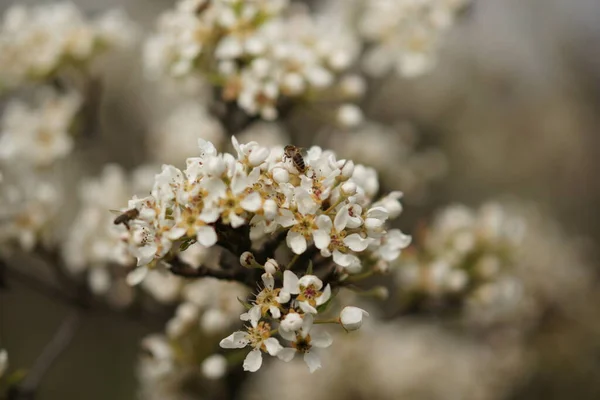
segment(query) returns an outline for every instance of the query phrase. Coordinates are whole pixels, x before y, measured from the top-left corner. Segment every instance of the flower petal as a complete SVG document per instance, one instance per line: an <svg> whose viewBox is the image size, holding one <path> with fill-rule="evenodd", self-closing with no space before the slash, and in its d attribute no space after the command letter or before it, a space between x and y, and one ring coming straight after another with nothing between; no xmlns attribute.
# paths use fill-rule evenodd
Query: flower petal
<svg viewBox="0 0 600 400"><path fill-rule="evenodd" d="M297 232L289 230L287 235L286 242L289 248L296 254L302 254L307 248L307 244L306 240L303 235Z"/></svg>
<svg viewBox="0 0 600 400"><path fill-rule="evenodd" d="M316 302L317 306L319 306L326 303L330 298L331 296L331 288L329 284L327 284L322 294L318 297L317 296Z"/></svg>
<svg viewBox="0 0 600 400"><path fill-rule="evenodd" d="M291 361L294 357L297 351L293 348L284 348L278 352L277 357L281 360L285 362L287 362Z"/></svg>
<svg viewBox="0 0 600 400"><path fill-rule="evenodd" d="M346 228L349 218L348 210L348 206L343 206L337 213L334 220L334 226L336 231L339 232Z"/></svg>
<svg viewBox="0 0 600 400"><path fill-rule="evenodd" d="M283 282L283 291L292 294L298 294L300 293L299 286L299 280L298 278L292 271L286 270L283 275L284 275Z"/></svg>
<svg viewBox="0 0 600 400"><path fill-rule="evenodd" d="M325 348L329 347L333 343L333 339L329 333L325 331L321 330L312 330L311 333L311 342L312 346L319 348Z"/></svg>
<svg viewBox="0 0 600 400"><path fill-rule="evenodd" d="M331 237L329 233L331 231L326 231L322 230L318 229L320 230L313 231L313 238L315 243L315 247L320 250L328 247L331 241Z"/></svg>
<svg viewBox="0 0 600 400"><path fill-rule="evenodd" d="M277 355L277 353L283 349L283 348L277 339L272 337L265 340L264 341L265 346L268 353L273 356Z"/></svg>
<svg viewBox="0 0 600 400"><path fill-rule="evenodd" d="M244 348L249 342L247 333L243 331L238 331L233 333L227 337L221 340L219 344L221 348L230 349L235 349Z"/></svg>
<svg viewBox="0 0 600 400"><path fill-rule="evenodd" d="M262 204L262 199L259 193L257 192L253 192L244 198L240 203L241 207L245 210L251 212L255 212L259 210L261 208Z"/></svg>
<svg viewBox="0 0 600 400"><path fill-rule="evenodd" d="M363 238L357 233L353 233L344 238L344 244L354 251L361 252L365 250L368 246L370 244L371 240L367 238Z"/></svg>
<svg viewBox="0 0 600 400"><path fill-rule="evenodd" d="M243 367L244 371L255 372L261 367L262 363L262 355L260 350L256 349L249 352L245 359L243 363Z"/></svg>
<svg viewBox="0 0 600 400"><path fill-rule="evenodd" d="M308 367L310 372L312 373L322 367L320 357L314 352L310 351L304 354L304 360Z"/></svg>
<svg viewBox="0 0 600 400"><path fill-rule="evenodd" d="M302 301L298 303L301 310L305 312L305 313L316 314L318 313L317 309L311 306L308 302Z"/></svg>
<svg viewBox="0 0 600 400"><path fill-rule="evenodd" d="M217 235L214 229L214 227L206 225L201 227L197 229L197 239L200 244L206 247L210 247L214 245L217 241Z"/></svg>

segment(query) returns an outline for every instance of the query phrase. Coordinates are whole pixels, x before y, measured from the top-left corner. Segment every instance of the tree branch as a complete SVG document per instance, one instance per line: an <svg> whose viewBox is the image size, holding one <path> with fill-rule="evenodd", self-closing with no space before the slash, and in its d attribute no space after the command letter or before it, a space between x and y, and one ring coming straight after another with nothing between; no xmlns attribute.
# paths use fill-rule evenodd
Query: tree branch
<svg viewBox="0 0 600 400"><path fill-rule="evenodd" d="M71 343L81 322L81 310L74 310L70 315L65 318L51 340L48 342L43 351L27 374L23 381L11 393L11 398L18 399L34 399L37 391L44 377L54 363L67 348Z"/></svg>
<svg viewBox="0 0 600 400"><path fill-rule="evenodd" d="M236 281L253 287L256 282L251 279L252 275L251 270L240 268L229 270L215 269L202 266L195 268L186 263L177 257L169 261L170 271L175 275L187 278L192 278L211 277L222 280Z"/></svg>

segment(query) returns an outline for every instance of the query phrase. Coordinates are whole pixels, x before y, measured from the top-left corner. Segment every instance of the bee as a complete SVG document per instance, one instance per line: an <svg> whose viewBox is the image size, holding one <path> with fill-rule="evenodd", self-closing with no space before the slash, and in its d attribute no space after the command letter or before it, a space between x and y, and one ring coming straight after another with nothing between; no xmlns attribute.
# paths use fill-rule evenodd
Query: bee
<svg viewBox="0 0 600 400"><path fill-rule="evenodd" d="M291 159L294 166L300 173L304 173L306 170L306 165L304 159L302 155L302 149L292 145L286 145L284 148L284 158Z"/></svg>
<svg viewBox="0 0 600 400"><path fill-rule="evenodd" d="M119 214L113 221L115 225L124 224L128 230L130 228L129 223L131 220L136 219L139 215L139 210L138 210L134 208L129 210L128 210ZM110 210L114 213L116 212L120 212L115 210Z"/></svg>

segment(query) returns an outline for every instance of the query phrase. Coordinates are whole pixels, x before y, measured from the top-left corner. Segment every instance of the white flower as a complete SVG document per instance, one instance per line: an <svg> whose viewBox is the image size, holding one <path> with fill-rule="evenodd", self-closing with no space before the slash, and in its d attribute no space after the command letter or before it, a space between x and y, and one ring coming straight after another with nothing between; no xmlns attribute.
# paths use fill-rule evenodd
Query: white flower
<svg viewBox="0 0 600 400"><path fill-rule="evenodd" d="M299 332L287 331L280 331L281 336L285 339L293 342L293 348L283 348L277 353L278 358L286 362L291 361L297 352L303 354L303 358L307 365L311 374L321 367L321 361L317 349L329 347L332 343L332 337L326 332L312 330L313 324L313 316L310 314L305 314L302 326Z"/></svg>
<svg viewBox="0 0 600 400"><path fill-rule="evenodd" d="M220 379L225 375L227 368L227 362L226 358L222 355L218 354L213 354L204 360L201 365L202 374L207 378L213 380Z"/></svg>
<svg viewBox="0 0 600 400"><path fill-rule="evenodd" d="M283 287L279 296L282 303L286 303L290 299L292 294L296 296L295 301L297 301L300 308L305 312L315 314L317 313L317 307L327 303L331 296L331 289L329 283L322 292L323 283L319 278L313 275L305 275L300 279L292 271L286 270L284 273Z"/></svg>
<svg viewBox="0 0 600 400"><path fill-rule="evenodd" d="M359 329L362 325L364 316L369 316L369 313L362 309L357 307L347 306L341 311L339 319L343 327L346 331L351 331Z"/></svg>
<svg viewBox="0 0 600 400"><path fill-rule="evenodd" d="M254 305L248 312L241 315L240 318L245 321L250 321L255 325L263 316L267 316L267 311L273 319L279 319L281 315L281 305L279 295L281 289L274 289L274 279L272 274L264 273L262 276L264 287L255 297Z"/></svg>
<svg viewBox="0 0 600 400"><path fill-rule="evenodd" d="M271 328L269 324L263 321L256 323L251 320L252 326L248 327L246 331L237 331L220 341L220 347L227 349L240 349L249 346L253 348L246 357L243 363L243 368L245 371L256 372L262 364L262 352L266 352L273 356L277 355L282 348L279 342L276 338L270 337Z"/></svg>

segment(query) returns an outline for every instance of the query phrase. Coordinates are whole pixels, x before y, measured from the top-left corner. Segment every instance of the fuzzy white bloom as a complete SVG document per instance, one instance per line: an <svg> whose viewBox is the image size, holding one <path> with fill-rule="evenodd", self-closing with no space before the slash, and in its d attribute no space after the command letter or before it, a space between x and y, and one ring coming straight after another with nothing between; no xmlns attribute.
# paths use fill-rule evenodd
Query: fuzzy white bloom
<svg viewBox="0 0 600 400"><path fill-rule="evenodd" d="M488 310L486 320L493 321L501 314L506 314L517 309L518 302L524 302L522 285L516 277L525 252L526 221L520 213L510 212L510 209L497 203L488 203L476 210L458 205L449 207L441 211L423 236L422 248L402 266L398 270L398 282L402 290L419 292L432 298L441 299L452 297L462 299L470 309L479 309L479 316L485 315L484 309Z"/></svg>
<svg viewBox="0 0 600 400"><path fill-rule="evenodd" d="M197 144L198 138L202 138L220 148L224 140L224 131L218 120L211 116L202 104L191 101L180 105L152 132L149 149L154 160L159 163L178 164L183 160L197 153Z"/></svg>
<svg viewBox="0 0 600 400"><path fill-rule="evenodd" d="M314 18L302 7L287 7L289 2L285 0L265 0L257 2L234 2L226 0L218 0L207 2L192 2L185 0L179 2L174 9L162 15L158 23L158 32L146 42L144 56L147 75L155 79L165 76L180 79L204 73L221 87L223 98L228 101L234 101L250 115L259 115L266 120L274 120L278 117L277 103L281 97L297 98L331 88L344 94L337 86L338 75L349 68L359 53L360 45L344 21L335 10L322 13L319 18Z"/></svg>
<svg viewBox="0 0 600 400"><path fill-rule="evenodd" d="M48 167L57 160L66 157L72 150L74 145L71 130L76 115L81 105L81 97L75 92L60 94L53 90L47 88L38 93L37 104L32 107L19 100L13 100L7 105L2 117L0 136L0 162L14 164L24 164L36 167Z"/></svg>
<svg viewBox="0 0 600 400"><path fill-rule="evenodd" d="M418 136L412 127L406 124L402 124L393 128L370 121L366 121L350 131L341 129L333 135L329 135L329 146L336 149L339 155L376 168L382 181L390 187L401 187L409 201L418 201L426 192L429 185L444 176L447 169L445 156L437 149L433 148L417 149L418 143ZM366 136L370 140L365 140Z"/></svg>
<svg viewBox="0 0 600 400"><path fill-rule="evenodd" d="M7 175L0 185L0 243L4 244L16 242L20 248L26 251L31 251L39 242L43 242L51 234L62 200L59 189L53 180L47 180L35 175L26 173L22 176Z"/></svg>
<svg viewBox="0 0 600 400"><path fill-rule="evenodd" d="M7 370L9 365L8 354L8 352L4 349L0 349L0 378L2 378L2 377Z"/></svg>
<svg viewBox="0 0 600 400"><path fill-rule="evenodd" d="M222 378L226 372L227 368L227 361L224 356L219 354L215 354L208 357L202 362L201 367L202 373L206 378L214 380Z"/></svg>
<svg viewBox="0 0 600 400"><path fill-rule="evenodd" d="M362 309L357 307L347 306L341 311L339 318L341 323L345 330L350 331L357 330L362 326L364 317L369 315L369 313Z"/></svg>
<svg viewBox="0 0 600 400"><path fill-rule="evenodd" d="M111 11L94 20L89 20L69 1L28 7L17 3L5 11L0 29L0 87L14 87L31 80L43 80L54 74L61 66L69 64L79 64L88 62L104 49L130 45L134 38L135 29L122 12Z"/></svg>
<svg viewBox="0 0 600 400"><path fill-rule="evenodd" d="M337 116L337 120L340 125L344 127L354 127L359 125L363 120L363 114L360 108L354 105L350 104L345 104L339 108Z"/></svg>
<svg viewBox="0 0 600 400"><path fill-rule="evenodd" d="M359 27L362 35L372 46L365 56L364 60L364 67L367 72L376 76L381 76L393 68L402 76L409 78L421 75L429 71L434 67L436 60L436 54L445 33L452 25L458 11L467 4L469 0L369 0L364 2L364 9L361 15Z"/></svg>
<svg viewBox="0 0 600 400"><path fill-rule="evenodd" d="M199 309L198 320L198 325L205 332L209 334L215 334L229 328L233 324L239 321L239 316L243 309L242 305L238 302L238 298L245 298L249 291L239 283L222 281L209 278L205 278L187 284L183 289L183 297L186 302L193 304Z"/></svg>

